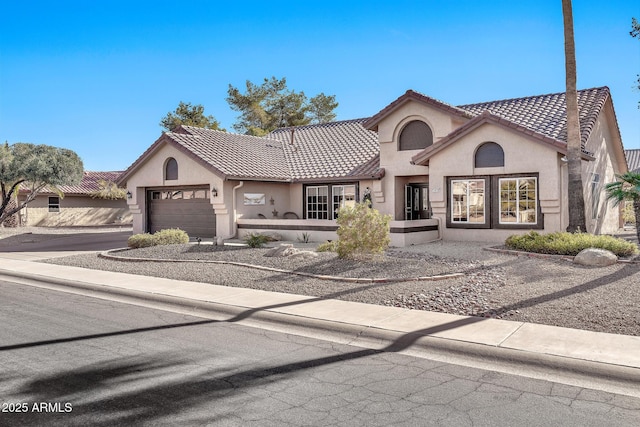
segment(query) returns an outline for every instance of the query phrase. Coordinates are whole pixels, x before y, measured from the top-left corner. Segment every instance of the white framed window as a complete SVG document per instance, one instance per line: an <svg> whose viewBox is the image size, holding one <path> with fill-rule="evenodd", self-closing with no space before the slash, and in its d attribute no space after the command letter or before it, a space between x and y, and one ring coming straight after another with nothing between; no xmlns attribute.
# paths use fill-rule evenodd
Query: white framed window
<svg viewBox="0 0 640 427"><path fill-rule="evenodd" d="M481 224L486 224L485 180L486 179L463 179L459 180L455 179L451 181L450 195L451 223L458 223Z"/></svg>
<svg viewBox="0 0 640 427"><path fill-rule="evenodd" d="M537 181L537 177L518 177L516 178L503 178L499 179L499 224L537 224L538 220Z"/></svg>
<svg viewBox="0 0 640 427"><path fill-rule="evenodd" d="M338 185L332 187L333 209L334 219L337 218L337 213L338 209L347 206L354 206L356 202L356 185Z"/></svg>
<svg viewBox="0 0 640 427"><path fill-rule="evenodd" d="M308 219L329 219L329 213L328 186L308 186L306 189L306 215Z"/></svg>
<svg viewBox="0 0 640 427"><path fill-rule="evenodd" d="M49 196L48 199L48 211L51 212L59 212L60 210L60 197L56 196Z"/></svg>

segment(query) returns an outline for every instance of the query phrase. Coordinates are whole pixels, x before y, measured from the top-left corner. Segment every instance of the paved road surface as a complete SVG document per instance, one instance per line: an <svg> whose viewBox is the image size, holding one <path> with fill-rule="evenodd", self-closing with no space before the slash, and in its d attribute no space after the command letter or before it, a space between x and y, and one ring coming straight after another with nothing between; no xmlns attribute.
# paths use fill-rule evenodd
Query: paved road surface
<svg viewBox="0 0 640 427"><path fill-rule="evenodd" d="M23 426L202 425L229 426L294 426L305 425L385 426L434 425L459 426L640 426L640 399L400 355L369 350L162 311L20 285L0 282L0 405L0 425ZM27 412L15 413L17 407Z"/></svg>
<svg viewBox="0 0 640 427"><path fill-rule="evenodd" d="M118 231L114 232L88 232L64 234L41 234L35 233L10 236L0 240L0 252L53 252L98 251L127 247L127 239L132 235L131 231Z"/></svg>

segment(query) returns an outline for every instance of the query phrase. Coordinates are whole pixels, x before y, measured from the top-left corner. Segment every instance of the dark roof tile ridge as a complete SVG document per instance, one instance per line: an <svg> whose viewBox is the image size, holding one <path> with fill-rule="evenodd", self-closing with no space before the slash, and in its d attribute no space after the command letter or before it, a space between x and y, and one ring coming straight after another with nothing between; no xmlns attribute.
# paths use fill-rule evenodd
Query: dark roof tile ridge
<svg viewBox="0 0 640 427"><path fill-rule="evenodd" d="M359 123L357 122L363 123L367 121L371 117L367 117L363 118L353 119L348 119L336 121L320 123L304 125L284 127L275 129L269 133L289 131L292 129L298 130L299 129L315 128L320 127L324 127L352 123Z"/></svg>
<svg viewBox="0 0 640 427"><path fill-rule="evenodd" d="M255 139L263 141L268 141L281 143L276 139L268 138L268 134L264 136L260 136L250 135L233 132L225 131L217 129L210 129L193 126L181 125L185 130L190 131L190 129L196 129L196 133L201 131L220 134L225 135L251 139ZM178 135L182 137L186 136L190 136L198 138L202 138L202 135L192 134L191 132L187 133L182 133L176 132L168 131L164 133L169 136Z"/></svg>
<svg viewBox="0 0 640 427"><path fill-rule="evenodd" d="M473 107L482 105L487 104L502 103L520 101L543 98L548 98L558 96L564 96L566 93L566 91L559 92L536 95L532 95L520 97L516 97L473 103L458 105L457 108L465 109L469 107ZM608 86L602 86L596 87L577 90L578 94L590 92L595 91L606 90L607 94L611 92Z"/></svg>

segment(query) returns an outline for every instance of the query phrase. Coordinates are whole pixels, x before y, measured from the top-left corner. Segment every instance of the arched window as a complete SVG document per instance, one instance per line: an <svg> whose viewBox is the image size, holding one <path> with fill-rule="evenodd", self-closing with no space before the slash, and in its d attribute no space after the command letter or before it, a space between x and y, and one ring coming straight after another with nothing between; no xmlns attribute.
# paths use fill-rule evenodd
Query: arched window
<svg viewBox="0 0 640 427"><path fill-rule="evenodd" d="M433 134L429 126L425 123L419 120L415 120L408 123L401 131L399 139L399 151L410 150L414 150L423 149L433 144Z"/></svg>
<svg viewBox="0 0 640 427"><path fill-rule="evenodd" d="M165 180L177 180L178 178L178 166L177 161L173 158L168 158L165 164Z"/></svg>
<svg viewBox="0 0 640 427"><path fill-rule="evenodd" d="M475 168L490 167L502 167L505 165L504 156L504 152L500 145L496 143L492 142L487 142L478 147L475 156Z"/></svg>

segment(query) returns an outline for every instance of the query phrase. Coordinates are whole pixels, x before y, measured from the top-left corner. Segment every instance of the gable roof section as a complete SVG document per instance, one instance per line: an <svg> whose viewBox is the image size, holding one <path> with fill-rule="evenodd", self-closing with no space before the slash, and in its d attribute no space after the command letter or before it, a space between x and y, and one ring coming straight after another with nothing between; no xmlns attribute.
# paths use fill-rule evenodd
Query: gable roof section
<svg viewBox="0 0 640 427"><path fill-rule="evenodd" d="M519 124L496 115L489 111L484 112L451 133L436 143L423 150L412 158L412 163L419 165L428 165L429 159L437 153L445 149L458 139L472 132L483 124L492 124L513 130L524 134L538 142L549 146L563 154L567 154L567 148L566 143L564 143L541 133L534 131ZM583 153L583 158L588 159L592 158Z"/></svg>
<svg viewBox="0 0 640 427"><path fill-rule="evenodd" d="M281 141L287 163L290 168L292 181L308 181L347 178L353 179L380 178L384 172L379 168L379 147L377 133L364 128L363 123L368 119L351 120L304 126L277 129L266 136Z"/></svg>
<svg viewBox="0 0 640 427"><path fill-rule="evenodd" d="M261 179L277 181L288 181L290 177L290 172L285 160L281 142L273 139L237 134L188 126L182 126L172 132L166 132L133 163L121 177L118 182L122 184L149 158L161 147L165 144L169 144L183 152L224 179Z"/></svg>
<svg viewBox="0 0 640 427"><path fill-rule="evenodd" d="M640 149L630 149L625 151L625 155L629 171L635 173L640 173Z"/></svg>
<svg viewBox="0 0 640 427"><path fill-rule="evenodd" d="M564 92L552 94L494 101L475 104L462 105L458 107L474 115L481 114L486 111L553 139L566 143L567 139L566 112L566 94ZM578 91L578 102L582 145L585 145L594 127L600 113L606 102L610 97L609 87L600 87Z"/></svg>
<svg viewBox="0 0 640 427"><path fill-rule="evenodd" d="M383 119L399 108L412 100L427 105L429 105L443 111L466 119L471 119L475 115L461 108L456 107L415 91L411 90L407 90L403 95L398 98L372 117L366 120L366 122L362 125L367 129L377 131L378 125Z"/></svg>
<svg viewBox="0 0 640 427"><path fill-rule="evenodd" d="M181 130L185 130L189 133L169 133L169 137L178 144L186 149L221 173L226 178L233 178L248 179L255 178L277 180L289 180L290 172L284 156L281 142L275 139L236 134L219 131L187 126L183 126Z"/></svg>

